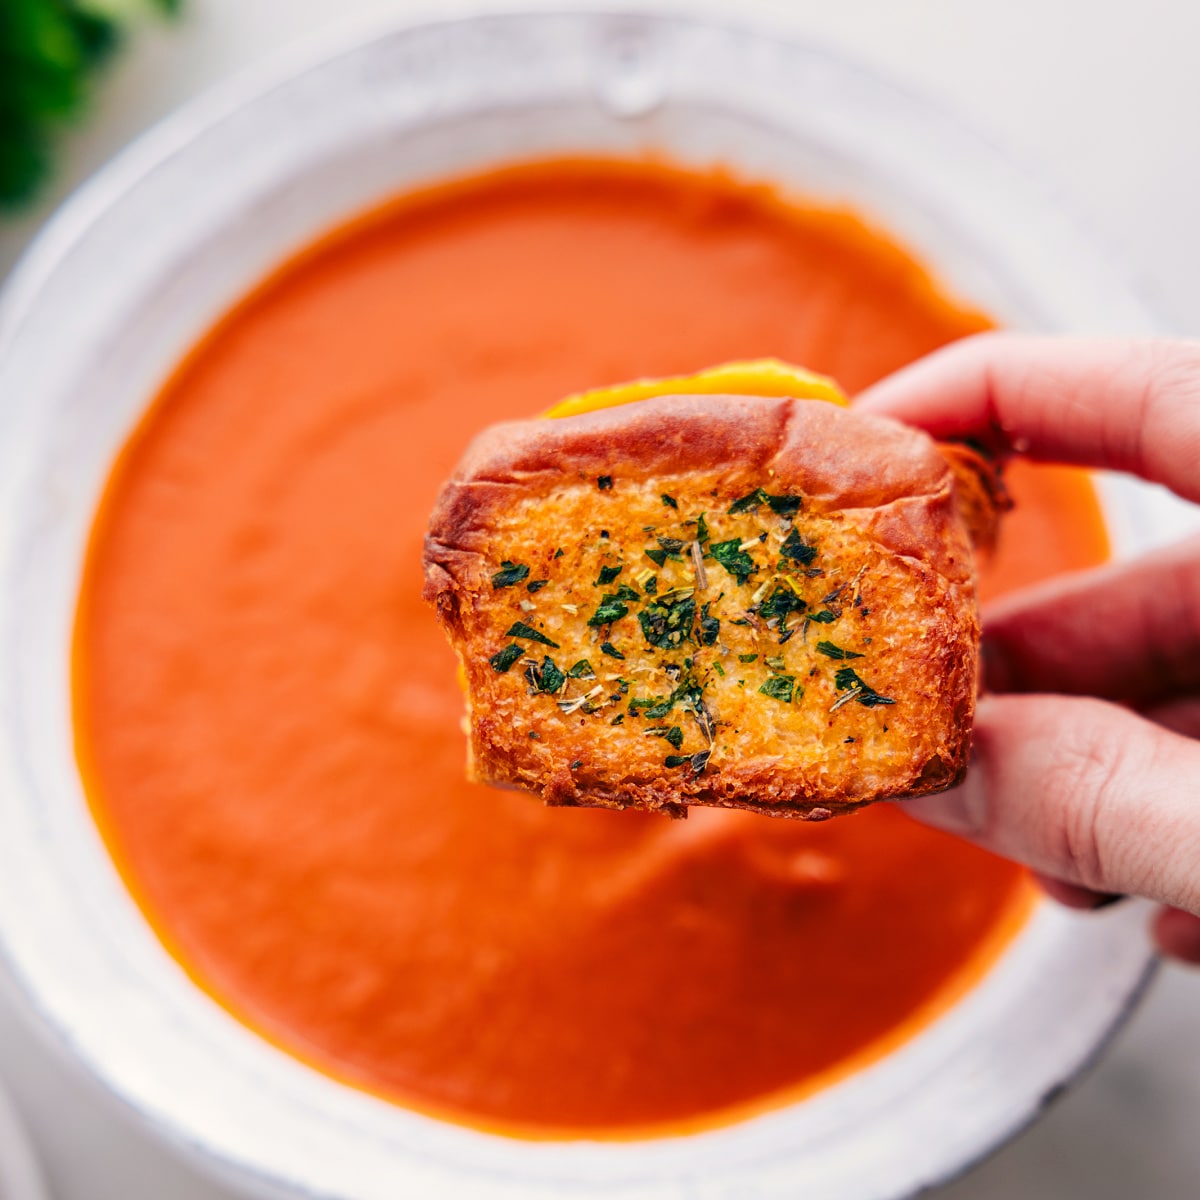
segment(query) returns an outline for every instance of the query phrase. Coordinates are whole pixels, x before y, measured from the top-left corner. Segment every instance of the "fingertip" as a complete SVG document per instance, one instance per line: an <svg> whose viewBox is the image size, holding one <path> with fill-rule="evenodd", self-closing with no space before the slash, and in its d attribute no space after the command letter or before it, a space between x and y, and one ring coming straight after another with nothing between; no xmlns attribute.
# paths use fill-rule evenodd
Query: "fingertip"
<svg viewBox="0 0 1200 1200"><path fill-rule="evenodd" d="M1165 955L1188 965L1200 965L1200 917L1177 908L1164 908L1157 913L1153 920L1151 929L1154 942Z"/></svg>
<svg viewBox="0 0 1200 1200"><path fill-rule="evenodd" d="M1124 894L1099 892L1037 872L1032 873L1037 884L1049 897L1065 907L1080 911L1101 911L1125 899Z"/></svg>
<svg viewBox="0 0 1200 1200"><path fill-rule="evenodd" d="M1161 729L1125 708L1089 697L1050 695L991 695L978 700L973 732L973 758L968 780L978 832L967 835L993 852L1097 893L1127 893L1198 909L1200 893L1193 865L1200 850L1200 811L1189 801L1187 785L1200 772L1200 745Z"/></svg>
<svg viewBox="0 0 1200 1200"><path fill-rule="evenodd" d="M964 837L975 837L983 832L985 816L985 798L979 785L969 774L963 783L948 791L930 795L911 798L900 802L901 809L915 819L932 827Z"/></svg>

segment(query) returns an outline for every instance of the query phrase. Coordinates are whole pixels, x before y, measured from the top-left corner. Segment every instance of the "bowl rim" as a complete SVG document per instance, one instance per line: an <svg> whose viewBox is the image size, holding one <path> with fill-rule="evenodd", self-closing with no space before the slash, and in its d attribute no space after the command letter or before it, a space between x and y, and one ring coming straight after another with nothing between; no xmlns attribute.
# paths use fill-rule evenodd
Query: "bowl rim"
<svg viewBox="0 0 1200 1200"><path fill-rule="evenodd" d="M1011 163L1011 152L929 97L822 41L777 28L771 20L730 20L712 13L684 14L654 3L643 5L599 5L586 8L534 8L434 16L378 12L352 20L336 32L308 35L208 87L153 124L68 195L24 251L0 289L0 364L19 335L25 315L34 308L42 287L102 215L147 177L229 116L313 70L383 38L417 31L468 25L562 19L578 20L625 19L700 29L763 40L824 59L846 73L890 93L932 121ZM215 1158L215 1147L195 1142L171 1114L150 1111L128 1094L73 1042L67 1029L41 1007L0 929L0 954L37 1021L65 1048L137 1122L208 1175L226 1181L250 1181L255 1172L247 1163ZM993 1143L910 1193L915 1195L959 1177L1020 1133L1101 1057L1150 986L1159 961L1148 946L1140 975L1126 993L1105 1032L1063 1078L1046 1093L1031 1100L1027 1110L1008 1127L995 1131ZM1022 163L1020 183L1027 193L1037 192L1038 203L1063 218L1068 210ZM1125 271L1119 270L1127 289L1156 325L1167 326L1156 304ZM282 1182L264 1175L253 1180L273 1195ZM289 1180L285 1195L301 1195L301 1188ZM1097 251L1112 263L1112 247L1102 245ZM1092 229L1080 230L1082 240L1092 241Z"/></svg>

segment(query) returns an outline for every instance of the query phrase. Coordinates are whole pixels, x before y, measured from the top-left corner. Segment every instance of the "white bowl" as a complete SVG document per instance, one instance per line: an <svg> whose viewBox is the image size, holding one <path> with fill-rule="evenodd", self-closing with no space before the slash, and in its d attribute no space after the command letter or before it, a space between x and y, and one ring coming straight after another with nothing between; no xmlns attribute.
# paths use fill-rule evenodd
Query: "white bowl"
<svg viewBox="0 0 1200 1200"><path fill-rule="evenodd" d="M120 882L89 816L72 753L68 648L81 560L95 503L117 449L171 365L224 309L280 259L330 225L390 193L433 178L519 157L574 152L631 153L651 145L685 161L726 163L825 200L847 201L916 249L954 288L1016 327L1149 333L1155 323L1108 262L998 154L923 103L818 50L705 22L630 15L545 15L483 18L383 31L212 94L170 119L97 176L48 227L12 280L0 308L0 939L14 971L42 1016L81 1061L153 1129L211 1170L263 1195L339 1197L789 1197L892 1200L952 1176L1022 1127L1099 1050L1143 987L1151 962L1136 905L1084 919L1044 903L984 981L943 1018L879 1063L801 1103L711 1133L628 1144L525 1144L433 1121L335 1083L259 1040L193 986L151 933ZM1160 494L1121 484L1106 492L1122 552L1159 537L1178 514Z"/></svg>
<svg viewBox="0 0 1200 1200"><path fill-rule="evenodd" d="M6 1092L0 1087L0 1200L47 1200L40 1170L32 1148L16 1110Z"/></svg>

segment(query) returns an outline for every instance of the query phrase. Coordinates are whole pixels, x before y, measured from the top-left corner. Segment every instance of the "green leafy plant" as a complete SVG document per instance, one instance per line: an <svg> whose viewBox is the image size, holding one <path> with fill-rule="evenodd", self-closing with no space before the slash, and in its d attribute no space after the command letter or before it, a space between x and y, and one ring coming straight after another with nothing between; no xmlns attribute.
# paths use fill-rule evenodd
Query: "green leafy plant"
<svg viewBox="0 0 1200 1200"><path fill-rule="evenodd" d="M58 131L86 110L96 72L118 47L126 27L138 17L152 11L174 14L181 0L0 0L0 207L13 208L32 199L49 172Z"/></svg>

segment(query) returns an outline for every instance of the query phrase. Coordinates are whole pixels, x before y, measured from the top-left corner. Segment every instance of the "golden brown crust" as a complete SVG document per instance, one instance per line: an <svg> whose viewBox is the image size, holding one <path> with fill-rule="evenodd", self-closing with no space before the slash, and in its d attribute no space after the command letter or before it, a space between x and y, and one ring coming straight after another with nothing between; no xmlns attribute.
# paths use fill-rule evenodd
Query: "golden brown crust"
<svg viewBox="0 0 1200 1200"><path fill-rule="evenodd" d="M998 536L1001 516L1013 507L998 464L980 450L964 443L940 443L938 449L949 465L954 476L955 498L977 558L985 560L994 550Z"/></svg>
<svg viewBox="0 0 1200 1200"><path fill-rule="evenodd" d="M653 808L679 814L694 803L819 819L880 799L923 794L953 786L964 772L974 707L978 627L970 539L955 496L962 488L934 441L913 429L820 402L731 396L665 397L570 418L509 423L478 436L438 498L426 540L426 592L460 657L468 685L472 771L479 779L537 790L550 804ZM587 624L620 588L625 612L606 625ZM564 678L552 693L536 690L586 659L591 678ZM529 570L512 586L492 586L505 561ZM724 564L734 546L754 565L746 578ZM684 622L656 645L663 612ZM799 512L775 512L772 498L798 497ZM766 495L740 512L727 511L758 488ZM554 646L511 633L520 621ZM809 562L788 555L788 535L798 539ZM650 557L677 543L682 544L660 564ZM520 658L501 670L507 646ZM710 536L699 547L701 512ZM625 658L612 658L600 649L605 642Z"/></svg>

